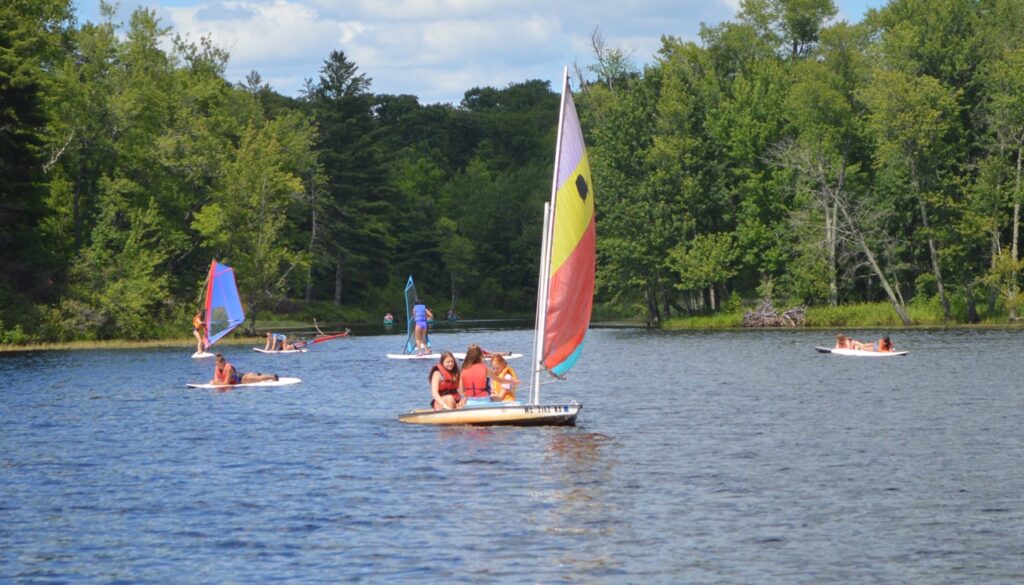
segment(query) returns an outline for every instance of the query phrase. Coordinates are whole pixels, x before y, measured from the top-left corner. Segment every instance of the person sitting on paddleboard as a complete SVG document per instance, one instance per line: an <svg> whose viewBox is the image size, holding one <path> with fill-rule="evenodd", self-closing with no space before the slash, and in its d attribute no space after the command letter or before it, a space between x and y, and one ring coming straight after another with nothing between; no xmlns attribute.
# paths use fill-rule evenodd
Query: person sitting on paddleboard
<svg viewBox="0 0 1024 585"><path fill-rule="evenodd" d="M205 342L205 324L202 320L202 312L197 312L194 316L192 321L193 327L193 334L197 340L197 353L201 353L205 351L206 347Z"/></svg>
<svg viewBox="0 0 1024 585"><path fill-rule="evenodd" d="M222 354L217 353L215 357L215 368L214 377L209 384L222 385L228 385L245 384L272 380L276 381L280 378L275 374L247 373L239 374L234 366L225 360Z"/></svg>
<svg viewBox="0 0 1024 585"><path fill-rule="evenodd" d="M491 356L491 378L492 382L491 401L511 402L516 400L516 389L519 383L518 377L515 371L509 366L504 358L500 355L495 354Z"/></svg>
<svg viewBox="0 0 1024 585"><path fill-rule="evenodd" d="M439 362L432 367L428 377L430 381L432 398L431 407L435 411L461 408L464 404L464 398L459 389L461 373L452 352L444 351L441 356Z"/></svg>
<svg viewBox="0 0 1024 585"><path fill-rule="evenodd" d="M460 386L467 401L472 400L485 400L490 401L491 390L490 385L490 373L483 361L483 352L479 345L473 344L468 347L462 366L462 372Z"/></svg>
<svg viewBox="0 0 1024 585"><path fill-rule="evenodd" d="M894 347L890 338L887 334L886 336L884 336L874 345L875 351L884 352L890 352L894 351Z"/></svg>
<svg viewBox="0 0 1024 585"><path fill-rule="evenodd" d="M428 330L428 322L433 316L431 312L421 300L417 297L413 308L414 326L415 324L414 334L416 346L416 354L420 355L429 353L429 349L426 342Z"/></svg>

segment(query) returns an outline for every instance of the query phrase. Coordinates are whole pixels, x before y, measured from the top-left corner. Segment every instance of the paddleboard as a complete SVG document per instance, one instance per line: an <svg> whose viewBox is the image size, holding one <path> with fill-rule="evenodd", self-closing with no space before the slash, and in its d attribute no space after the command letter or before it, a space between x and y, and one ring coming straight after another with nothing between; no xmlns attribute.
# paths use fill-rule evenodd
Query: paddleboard
<svg viewBox="0 0 1024 585"><path fill-rule="evenodd" d="M193 388L226 389L238 388L281 386L296 384L302 381L300 378L290 377L280 377L279 380L272 380L253 383L248 383L228 385L203 383L188 383L186 387Z"/></svg>
<svg viewBox="0 0 1024 585"><path fill-rule="evenodd" d="M442 355L439 353L434 353L418 355L414 354L389 354L386 356L391 359L406 360L439 360Z"/></svg>
<svg viewBox="0 0 1024 585"><path fill-rule="evenodd" d="M253 348L253 351L266 354L277 354L300 353L304 353L309 351L303 348L302 349L284 350L266 350L262 348Z"/></svg>
<svg viewBox="0 0 1024 585"><path fill-rule="evenodd" d="M490 359L491 355L500 355L507 360L513 359L517 359L523 357L523 354L519 353L513 353L495 352L491 354L485 354L484 357L485 360ZM464 360L466 356L466 352L453 352L454 357L459 360Z"/></svg>
<svg viewBox="0 0 1024 585"><path fill-rule="evenodd" d="M885 352L869 351L849 349L842 349L818 347L814 349L820 353L828 353L845 356L866 357L883 357L906 356L910 351L899 351Z"/></svg>
<svg viewBox="0 0 1024 585"><path fill-rule="evenodd" d="M210 358L214 357L215 354L207 352L197 352L191 355L192 358Z"/></svg>

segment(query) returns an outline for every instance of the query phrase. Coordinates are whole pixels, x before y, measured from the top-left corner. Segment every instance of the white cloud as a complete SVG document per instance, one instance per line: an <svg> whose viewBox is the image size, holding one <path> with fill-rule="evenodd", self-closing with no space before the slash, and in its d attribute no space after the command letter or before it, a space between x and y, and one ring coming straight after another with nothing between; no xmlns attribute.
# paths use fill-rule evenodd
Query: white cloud
<svg viewBox="0 0 1024 585"><path fill-rule="evenodd" d="M529 79L548 79L555 85L564 66L592 64L591 34L597 26L607 46L628 52L638 68L652 61L663 34L696 41L701 23L714 24L734 17L741 0L468 0L136 0L157 10L163 24L194 39L206 35L231 53L227 74L231 81L240 81L254 69L279 92L295 96L306 78L315 78L331 50L342 50L373 82L371 88L374 92L418 95L422 102L460 101L465 90L479 86L502 87ZM837 0L844 13L863 14L863 4L882 5L885 0ZM121 14L124 21L136 4L131 0L122 0ZM99 0L74 0L78 6L97 5Z"/></svg>

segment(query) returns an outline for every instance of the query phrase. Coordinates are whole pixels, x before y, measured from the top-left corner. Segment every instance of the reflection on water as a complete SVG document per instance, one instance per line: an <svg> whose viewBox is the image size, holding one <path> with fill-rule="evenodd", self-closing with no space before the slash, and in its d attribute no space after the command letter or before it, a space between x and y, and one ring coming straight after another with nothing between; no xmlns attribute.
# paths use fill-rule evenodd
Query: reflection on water
<svg viewBox="0 0 1024 585"><path fill-rule="evenodd" d="M1014 331L899 331L893 336L908 358L864 361L814 353L813 346L828 343L834 332L666 332L600 328L590 332L583 356L567 381L546 384L544 399L584 403L576 428L435 428L397 423L398 413L429 404L428 363L387 361L383 354L402 350L404 335L363 335L319 345L307 354L264 356L234 345L222 348L239 368L301 377L301 385L225 392L184 389L185 382L209 380L213 364L188 358L190 348L107 351L44 352L0 355L0 429L0 582L270 582L660 582L768 583L1017 582L1024 569L1019 537L1024 515L1018 490L1024 482L1024 436L1020 432L1023 336ZM462 351L471 343L529 353L530 330L453 327L432 333L434 348Z"/></svg>

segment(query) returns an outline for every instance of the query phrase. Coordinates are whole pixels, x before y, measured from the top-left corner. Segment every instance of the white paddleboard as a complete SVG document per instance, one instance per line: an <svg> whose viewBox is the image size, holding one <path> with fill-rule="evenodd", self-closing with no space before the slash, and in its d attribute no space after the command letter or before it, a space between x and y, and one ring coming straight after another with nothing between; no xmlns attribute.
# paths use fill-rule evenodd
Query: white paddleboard
<svg viewBox="0 0 1024 585"><path fill-rule="evenodd" d="M309 351L304 348L300 349L286 350L266 350L262 348L253 348L253 351L266 354L277 354L300 353L304 353Z"/></svg>
<svg viewBox="0 0 1024 585"><path fill-rule="evenodd" d="M214 357L215 354L207 352L197 352L191 355L192 358L210 358Z"/></svg>
<svg viewBox="0 0 1024 585"><path fill-rule="evenodd" d="M253 383L229 384L189 383L186 387L193 388L226 389L238 388L281 386L296 384L302 381L300 378L290 377L281 377L277 380L272 380Z"/></svg>
<svg viewBox="0 0 1024 585"><path fill-rule="evenodd" d="M895 351L887 352L871 351L848 349L842 349L818 347L814 349L820 353L828 353L845 356L866 357L883 357L906 356L910 351Z"/></svg>
<svg viewBox="0 0 1024 585"><path fill-rule="evenodd" d="M507 360L512 359L517 359L523 357L523 354L519 353L507 353L497 352L491 355L500 355ZM453 352L454 357L459 360L464 360L466 356L466 352ZM490 359L490 355L485 355L484 358L485 360Z"/></svg>
<svg viewBox="0 0 1024 585"><path fill-rule="evenodd" d="M438 353L431 353L429 354L423 354L419 355L413 354L386 354L388 358L392 359L405 360L439 360L442 354Z"/></svg>

